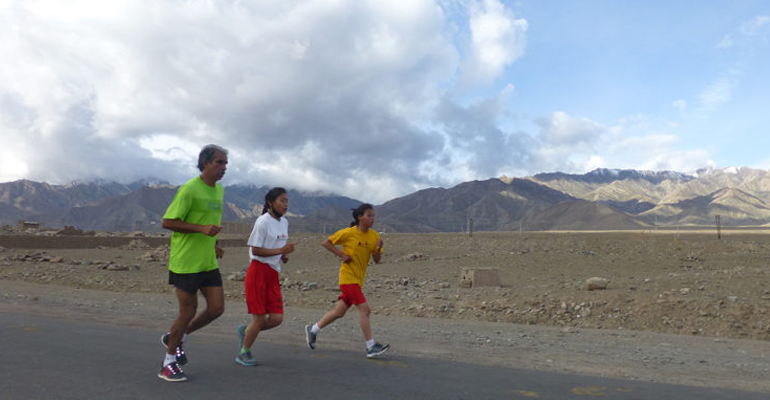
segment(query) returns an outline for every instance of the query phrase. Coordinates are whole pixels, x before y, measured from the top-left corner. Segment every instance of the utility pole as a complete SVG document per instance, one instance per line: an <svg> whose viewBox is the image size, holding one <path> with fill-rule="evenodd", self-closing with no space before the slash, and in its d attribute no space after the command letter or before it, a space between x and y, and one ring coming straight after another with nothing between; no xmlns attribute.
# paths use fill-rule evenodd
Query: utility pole
<svg viewBox="0 0 770 400"><path fill-rule="evenodd" d="M715 217L715 219L717 234L718 239L721 239L721 215L717 214Z"/></svg>
<svg viewBox="0 0 770 400"><path fill-rule="evenodd" d="M472 237L473 231L473 219L471 216L471 209L469 206L468 211L468 217L467 215L468 223L468 231L469 237Z"/></svg>

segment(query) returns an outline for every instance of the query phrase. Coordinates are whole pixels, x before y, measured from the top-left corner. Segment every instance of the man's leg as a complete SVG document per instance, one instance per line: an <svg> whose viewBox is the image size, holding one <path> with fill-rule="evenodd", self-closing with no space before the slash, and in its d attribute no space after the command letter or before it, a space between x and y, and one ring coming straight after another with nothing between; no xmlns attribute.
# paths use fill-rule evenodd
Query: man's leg
<svg viewBox="0 0 770 400"><path fill-rule="evenodd" d="M194 318L197 307L197 294L192 294L176 287L176 293L179 305L179 313L172 325L168 335L163 335L161 339L163 343L167 346L167 352L160 371L158 377L167 381L176 382L180 382L188 380L186 376L179 366L186 363L186 357L180 347L183 335L193 317Z"/></svg>
<svg viewBox="0 0 770 400"><path fill-rule="evenodd" d="M185 332L189 334L205 326L220 316L224 313L224 292L222 286L208 286L199 288L206 300L206 308L197 314L188 325Z"/></svg>
<svg viewBox="0 0 770 400"><path fill-rule="evenodd" d="M197 308L197 294L192 294L176 287L176 293L179 305L179 315L171 326L170 333L167 344L168 349L167 353L176 355L176 348L180 345L184 333L187 333L189 325L195 316Z"/></svg>

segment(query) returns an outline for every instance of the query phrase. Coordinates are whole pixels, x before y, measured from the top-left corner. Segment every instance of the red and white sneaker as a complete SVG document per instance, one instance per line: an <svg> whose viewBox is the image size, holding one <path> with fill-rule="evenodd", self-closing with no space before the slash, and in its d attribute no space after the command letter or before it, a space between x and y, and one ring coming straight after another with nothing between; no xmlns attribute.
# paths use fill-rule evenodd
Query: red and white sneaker
<svg viewBox="0 0 770 400"><path fill-rule="evenodd" d="M182 371L177 362L173 362L161 368L158 377L167 381L174 382L182 382L187 381L187 377L183 371Z"/></svg>

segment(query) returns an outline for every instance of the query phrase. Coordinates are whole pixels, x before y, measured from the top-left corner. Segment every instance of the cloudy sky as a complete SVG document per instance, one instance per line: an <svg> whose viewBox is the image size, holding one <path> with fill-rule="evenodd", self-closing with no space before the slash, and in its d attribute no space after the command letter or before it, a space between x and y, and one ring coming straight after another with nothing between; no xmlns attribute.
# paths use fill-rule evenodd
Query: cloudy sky
<svg viewBox="0 0 770 400"><path fill-rule="evenodd" d="M768 169L770 157L770 2L743 0L618 1L614 0L456 0L359 1L355 0L279 1L116 0L104 1L0 0L0 182L27 179L57 184L98 179L123 182L155 178L179 184L196 175L195 162L201 146L212 142L230 149L230 165L223 184L282 185L290 188L338 193L375 204L428 187L450 187L464 181L502 176L527 176L542 172L584 173L599 167L691 172L704 167L748 166Z"/></svg>

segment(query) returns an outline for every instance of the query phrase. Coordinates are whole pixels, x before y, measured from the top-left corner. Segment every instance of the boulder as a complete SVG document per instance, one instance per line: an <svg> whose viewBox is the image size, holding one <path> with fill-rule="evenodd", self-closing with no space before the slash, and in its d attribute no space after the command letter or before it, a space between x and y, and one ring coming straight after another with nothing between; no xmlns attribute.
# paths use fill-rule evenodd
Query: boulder
<svg viewBox="0 0 770 400"><path fill-rule="evenodd" d="M586 280L586 287L588 291L599 290L605 290L608 285L608 279L599 277L593 277Z"/></svg>
<svg viewBox="0 0 770 400"><path fill-rule="evenodd" d="M461 279L460 287L497 287L501 286L499 275L499 268L475 268L465 270Z"/></svg>

